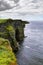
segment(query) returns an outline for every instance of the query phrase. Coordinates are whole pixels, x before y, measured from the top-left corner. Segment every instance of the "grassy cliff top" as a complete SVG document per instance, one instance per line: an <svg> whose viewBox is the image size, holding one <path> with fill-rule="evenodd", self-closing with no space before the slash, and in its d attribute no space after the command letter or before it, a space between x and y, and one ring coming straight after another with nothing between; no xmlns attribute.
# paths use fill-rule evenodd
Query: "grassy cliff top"
<svg viewBox="0 0 43 65"><path fill-rule="evenodd" d="M0 19L0 23L5 23L7 20L8 19Z"/></svg>
<svg viewBox="0 0 43 65"><path fill-rule="evenodd" d="M17 19L13 20L14 19L0 19L0 25L2 23L6 23L7 21L8 20L9 20L10 23L10 21L14 22L12 21L17 22L15 21L21 22L25 24L29 23L30 22L19 20L21 19Z"/></svg>

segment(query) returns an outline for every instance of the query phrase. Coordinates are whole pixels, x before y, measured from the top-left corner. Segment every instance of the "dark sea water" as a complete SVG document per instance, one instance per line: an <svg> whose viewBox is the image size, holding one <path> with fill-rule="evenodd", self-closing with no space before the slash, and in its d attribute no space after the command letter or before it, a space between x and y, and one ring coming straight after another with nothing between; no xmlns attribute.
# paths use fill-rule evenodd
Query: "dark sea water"
<svg viewBox="0 0 43 65"><path fill-rule="evenodd" d="M30 22L30 24L27 24L24 31L25 31L24 34L25 32L25 36L27 36L21 44L20 49L17 53L17 55L18 65L43 65L43 22L40 22L36 21L38 22L33 21L35 22Z"/></svg>

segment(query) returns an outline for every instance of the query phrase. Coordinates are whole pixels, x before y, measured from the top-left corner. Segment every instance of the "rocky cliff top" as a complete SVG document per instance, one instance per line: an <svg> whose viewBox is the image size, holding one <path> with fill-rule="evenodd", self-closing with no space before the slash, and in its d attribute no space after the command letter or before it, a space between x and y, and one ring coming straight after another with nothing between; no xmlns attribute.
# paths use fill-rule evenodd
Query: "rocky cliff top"
<svg viewBox="0 0 43 65"><path fill-rule="evenodd" d="M12 20L14 19L0 19L0 24L2 24L8 22L20 22L25 23L29 23L29 22L18 19Z"/></svg>

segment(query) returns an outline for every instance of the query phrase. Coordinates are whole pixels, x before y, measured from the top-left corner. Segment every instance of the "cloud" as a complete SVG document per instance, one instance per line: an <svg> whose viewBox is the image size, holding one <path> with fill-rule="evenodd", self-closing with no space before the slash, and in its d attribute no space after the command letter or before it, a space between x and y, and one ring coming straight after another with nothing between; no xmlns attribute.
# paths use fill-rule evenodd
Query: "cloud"
<svg viewBox="0 0 43 65"><path fill-rule="evenodd" d="M18 3L20 1L18 0L12 0L16 3Z"/></svg>
<svg viewBox="0 0 43 65"><path fill-rule="evenodd" d="M21 7L18 11L23 12L36 13L43 14L43 0L21 0L19 3Z"/></svg>
<svg viewBox="0 0 43 65"><path fill-rule="evenodd" d="M0 0L0 11L7 10L3 12L16 12L26 14L26 13L31 14L43 14L43 0ZM9 11L9 9L10 9L10 10Z"/></svg>
<svg viewBox="0 0 43 65"><path fill-rule="evenodd" d="M0 0L0 11L12 9L14 7L16 7L16 3L19 1L15 0Z"/></svg>

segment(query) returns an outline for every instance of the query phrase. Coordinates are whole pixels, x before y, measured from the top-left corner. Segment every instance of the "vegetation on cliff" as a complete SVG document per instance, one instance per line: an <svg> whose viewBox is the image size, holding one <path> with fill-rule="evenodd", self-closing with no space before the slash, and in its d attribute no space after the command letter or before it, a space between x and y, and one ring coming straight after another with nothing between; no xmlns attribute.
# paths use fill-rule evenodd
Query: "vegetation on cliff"
<svg viewBox="0 0 43 65"><path fill-rule="evenodd" d="M25 24L29 23L28 22L20 20L16 20L8 19L0 19L0 65L17 65L17 61L15 55L12 51L17 51L19 48L19 42L22 41L23 41L24 35L24 30Z"/></svg>
<svg viewBox="0 0 43 65"><path fill-rule="evenodd" d="M0 23L5 23L7 19L0 19Z"/></svg>
<svg viewBox="0 0 43 65"><path fill-rule="evenodd" d="M15 56L13 52L12 53L12 48L10 46L10 42L6 39L0 38L0 65L17 65L17 61Z"/></svg>

